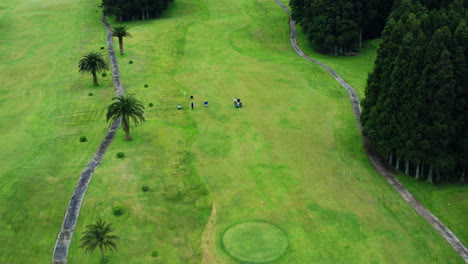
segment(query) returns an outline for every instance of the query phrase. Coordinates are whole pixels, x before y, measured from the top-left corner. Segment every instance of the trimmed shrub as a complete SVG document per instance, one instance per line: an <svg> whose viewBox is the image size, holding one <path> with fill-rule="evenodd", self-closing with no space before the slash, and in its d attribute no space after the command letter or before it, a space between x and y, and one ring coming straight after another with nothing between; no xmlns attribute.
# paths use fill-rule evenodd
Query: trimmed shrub
<svg viewBox="0 0 468 264"><path fill-rule="evenodd" d="M147 88L148 86L148 84L144 84L144 87Z"/></svg>
<svg viewBox="0 0 468 264"><path fill-rule="evenodd" d="M101 46L100 49L103 50L106 48L103 46Z"/></svg>
<svg viewBox="0 0 468 264"><path fill-rule="evenodd" d="M143 185L141 189L144 193L145 192L149 191L149 186L145 185Z"/></svg>
<svg viewBox="0 0 468 264"><path fill-rule="evenodd" d="M133 60L131 60L130 59L129 64L133 64Z"/></svg>
<svg viewBox="0 0 468 264"><path fill-rule="evenodd" d="M153 103L149 103L149 107L153 107Z"/></svg>
<svg viewBox="0 0 468 264"><path fill-rule="evenodd" d="M79 140L81 142L86 142L87 141L87 137L85 136L81 136Z"/></svg>
<svg viewBox="0 0 468 264"><path fill-rule="evenodd" d="M124 211L124 210L121 206L117 206L113 208L112 211L113 215L115 216L119 216L123 215Z"/></svg>
<svg viewBox="0 0 468 264"><path fill-rule="evenodd" d="M124 158L125 154L124 156L124 152L119 152L115 155L117 155L117 158Z"/></svg>
<svg viewBox="0 0 468 264"><path fill-rule="evenodd" d="M93 93L91 92L87 94L89 95L87 96L93 96Z"/></svg>
<svg viewBox="0 0 468 264"><path fill-rule="evenodd" d="M104 71L101 75L102 77L106 77L107 75L106 71L105 73Z"/></svg>
<svg viewBox="0 0 468 264"><path fill-rule="evenodd" d="M159 255L160 254L156 251L153 251L151 254L152 257L158 257Z"/></svg>

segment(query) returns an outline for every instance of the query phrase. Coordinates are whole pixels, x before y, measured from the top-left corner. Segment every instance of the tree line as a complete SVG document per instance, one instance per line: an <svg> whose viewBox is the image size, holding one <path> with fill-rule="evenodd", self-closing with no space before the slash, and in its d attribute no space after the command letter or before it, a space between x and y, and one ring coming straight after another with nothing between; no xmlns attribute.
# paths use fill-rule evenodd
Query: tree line
<svg viewBox="0 0 468 264"><path fill-rule="evenodd" d="M168 8L170 3L175 0L102 0L102 4L104 15L109 16L114 15L119 21L138 20L142 20L154 18L161 16L163 12Z"/></svg>
<svg viewBox="0 0 468 264"><path fill-rule="evenodd" d="M425 0L418 1L408 0L401 0L390 15L382 35L382 40L373 72L369 74L365 94L365 98L362 102L362 117L363 133L397 169L404 169L405 173L415 175L416 179L426 179L430 182L444 180L463 180L468 162L468 46L467 3L462 0L443 1Z"/></svg>
<svg viewBox="0 0 468 264"><path fill-rule="evenodd" d="M315 45L320 51L333 54L347 54L355 49L361 48L362 40L379 37L381 32L385 25L386 20L393 6L393 1L385 0L291 0L290 4L292 11L292 18L301 25L310 42Z"/></svg>

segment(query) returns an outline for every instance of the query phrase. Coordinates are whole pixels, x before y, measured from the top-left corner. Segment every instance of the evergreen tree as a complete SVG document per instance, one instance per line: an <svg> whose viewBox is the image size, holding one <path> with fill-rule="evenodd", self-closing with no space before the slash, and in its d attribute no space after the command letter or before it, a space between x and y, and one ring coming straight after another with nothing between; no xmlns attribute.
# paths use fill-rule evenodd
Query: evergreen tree
<svg viewBox="0 0 468 264"><path fill-rule="evenodd" d="M104 11L104 15L115 15L119 21L136 20L141 20L155 18L159 17L162 13L164 11L168 8L170 3L175 0L102 0Z"/></svg>
<svg viewBox="0 0 468 264"><path fill-rule="evenodd" d="M346 54L356 47L360 47L363 36L370 37L374 37L378 35L382 29L391 6L388 1L380 0L369 0L371 1L357 0L291 0L290 5L292 9L292 15L293 19L300 23L310 42L314 44L321 50L328 53L339 54Z"/></svg>
<svg viewBox="0 0 468 264"><path fill-rule="evenodd" d="M463 8L463 3L457 0L443 5L443 9L430 11L416 2L408 0L401 0L397 5L390 18L384 31L374 70L369 76L366 88L366 97L362 102L362 116L363 132L381 153L389 157L389 161L399 169L403 159L405 172L410 173L410 167L414 167L414 172L417 179L424 178L431 182L440 180L440 174L449 177L455 175L463 180L466 171L468 152L468 106L468 72L467 61L468 29L466 25L464 10L454 10L456 6Z"/></svg>

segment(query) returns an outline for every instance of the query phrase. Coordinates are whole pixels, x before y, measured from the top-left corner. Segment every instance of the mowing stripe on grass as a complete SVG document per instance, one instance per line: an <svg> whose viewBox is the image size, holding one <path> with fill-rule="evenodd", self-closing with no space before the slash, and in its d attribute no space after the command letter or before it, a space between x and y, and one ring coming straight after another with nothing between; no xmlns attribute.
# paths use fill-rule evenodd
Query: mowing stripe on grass
<svg viewBox="0 0 468 264"><path fill-rule="evenodd" d="M84 197L93 173L97 167L101 162L104 155L107 149L110 145L121 122L121 118L118 118L110 127L99 147L92 159L87 165L83 171L75 188L67 209L65 217L54 248L52 263L55 264L63 264L67 263L68 250L71 242ZM102 21L107 30L107 42L110 59L113 71L113 78L116 94L118 96L123 94L123 89L121 83L119 70L113 46L112 37L112 30L105 17L103 14Z"/></svg>
<svg viewBox="0 0 468 264"><path fill-rule="evenodd" d="M447 227L409 192L395 177L386 167L384 161L373 148L362 133L362 128L360 120L361 112L359 99L354 89L337 73L332 69L324 64L307 56L299 47L297 43L295 22L290 16L290 38L291 44L297 54L306 59L321 66L323 68L330 72L336 81L348 91L352 105L355 118L367 155L374 167L392 186L412 208L434 227L448 242L463 259L468 263L468 250L453 232ZM278 5L289 15L292 13L278 0L275 0Z"/></svg>

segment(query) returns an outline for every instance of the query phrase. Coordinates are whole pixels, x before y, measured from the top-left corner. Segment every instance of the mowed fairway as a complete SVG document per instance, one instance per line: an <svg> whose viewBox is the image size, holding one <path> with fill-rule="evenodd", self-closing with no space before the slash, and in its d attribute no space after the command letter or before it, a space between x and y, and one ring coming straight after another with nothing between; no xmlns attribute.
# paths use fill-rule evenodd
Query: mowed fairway
<svg viewBox="0 0 468 264"><path fill-rule="evenodd" d="M154 103L147 113L148 122L133 130L135 140L129 143L122 141L122 132L111 147L87 194L77 232L83 231L84 226L100 216L114 222L121 237L119 252L110 254L112 263L201 263L238 263L224 250L223 233L233 226L248 222L267 222L284 231L288 238L288 250L273 263L409 263L463 262L438 233L409 207L380 175L373 170L365 157L346 92L323 70L296 56L289 46L287 16L271 1L198 1L178 0L161 20L126 23L134 36L125 40L126 55L119 57L122 79L127 91L133 93L147 104ZM205 229L199 226L208 219L204 212L196 214L198 207L205 210L205 198L192 200L191 187L200 178L207 187L216 210ZM98 261L99 255L85 256L74 239L69 258L75 263ZM117 204L129 207L129 213L121 217L113 217L109 209ZM180 199L166 199L167 189L176 186L182 194ZM118 151L130 152L125 161L117 160L113 154ZM232 100L236 96L244 102L243 109L234 109ZM139 191L139 186L146 183L154 190L147 195ZM189 110L190 94L195 96L195 110ZM209 101L209 109L202 108L203 101ZM158 250L159 257L150 257L153 250ZM178 103L183 104L184 110L175 110Z"/></svg>
<svg viewBox="0 0 468 264"><path fill-rule="evenodd" d="M79 75L76 64L84 53L104 46L104 31L99 20L100 16L96 3L92 1L57 1L1 0L0 6L0 125L2 132L0 152L0 263L47 263L51 261L53 247L70 197L79 175L93 154L107 129L107 125L102 121L105 109L103 104L114 94L110 78L101 79L101 87L92 87L92 77ZM78 138L83 135L87 136L88 142L80 143ZM88 96L88 92L93 92L95 96Z"/></svg>
<svg viewBox="0 0 468 264"><path fill-rule="evenodd" d="M326 71L296 56L289 43L289 27L286 16L273 0L177 0L162 19L127 23L134 38L124 40L126 54L118 57L125 91L133 93L147 105L153 103L146 111L147 122L132 130L134 141L126 142L122 130L118 133L91 182L85 198L69 254L69 263L99 263L99 254L86 255L79 247L80 233L98 218L114 223L115 234L120 236L119 251L106 254L113 263L240 263L230 256L223 243L223 233L245 223L269 223L287 236L287 243L280 234L278 246L272 247L285 252L271 263L464 263L441 236L402 200L385 180L373 170L364 153L347 94ZM2 89L0 122L7 125L7 135L2 140L1 159L0 216L0 263L48 263L52 256L52 249L70 197L79 174L93 154L107 127L104 121L105 107L114 93L108 76L98 88L91 87L91 77L78 75L76 65L83 52L104 46L104 31L96 12L99 1L70 2L36 1L8 1L0 19L0 31L7 36L0 46ZM238 110L232 105L234 96L242 99L244 107ZM124 207L123 216L114 216L111 209L116 206ZM27 28L39 25L37 36L33 38ZM243 249L232 245L238 237L230 235L227 239L234 250ZM195 96L195 110L189 110L190 94ZM77 141L80 135L87 135L90 140L84 144ZM141 192L141 185L149 185L150 192ZM125 152L125 159L117 159L115 153ZM64 24L58 24L55 16L63 18ZM356 76L353 85L364 82ZM180 111L175 108L180 103L185 108ZM276 255L268 251L266 260ZM201 105L209 100L208 110ZM151 257L153 251L159 252L157 257ZM362 66L363 72L372 67Z"/></svg>

